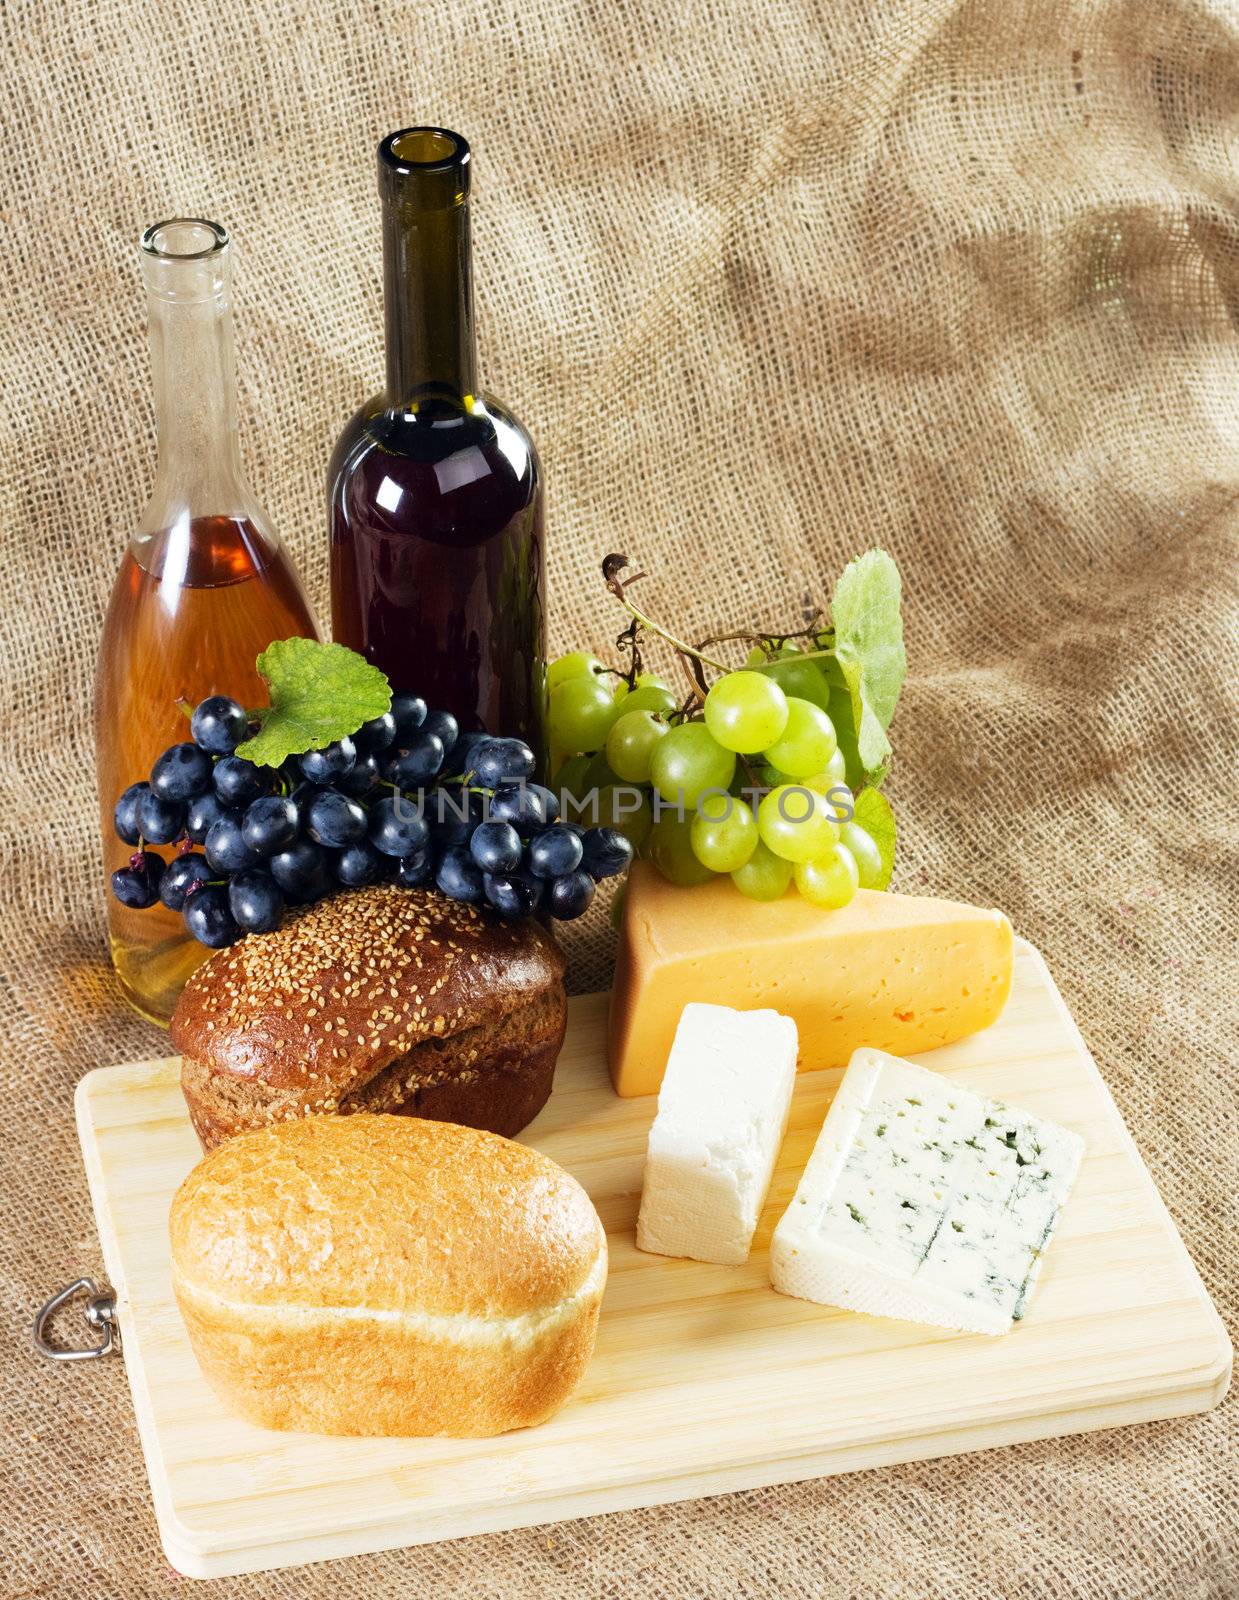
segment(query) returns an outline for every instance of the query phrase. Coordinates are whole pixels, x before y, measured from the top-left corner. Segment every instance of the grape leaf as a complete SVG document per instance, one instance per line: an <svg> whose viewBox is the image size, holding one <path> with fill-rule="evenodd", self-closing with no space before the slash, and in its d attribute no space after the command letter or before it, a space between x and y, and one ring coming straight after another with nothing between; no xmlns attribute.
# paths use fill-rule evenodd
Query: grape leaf
<svg viewBox="0 0 1239 1600"><path fill-rule="evenodd" d="M889 766L889 746L886 760L867 773L861 760L851 692L839 662L832 655L824 658L819 662L829 687L829 694L825 708L836 730L840 750L844 758L847 785L855 791L860 790L867 782L878 787L884 779Z"/></svg>
<svg viewBox="0 0 1239 1600"><path fill-rule="evenodd" d="M893 872L896 840L896 825L894 813L885 797L875 788L865 788L855 797L853 821L874 839L881 854L883 870L882 881L874 886L882 890L888 887Z"/></svg>
<svg viewBox="0 0 1239 1600"><path fill-rule="evenodd" d="M272 642L257 658L256 667L269 686L271 704L254 712L260 723L258 733L237 747L236 754L264 766L277 767L291 755L322 748L345 735L351 735L365 722L382 715L390 708L391 690L386 676L359 654L343 646L297 637Z"/></svg>
<svg viewBox="0 0 1239 1600"><path fill-rule="evenodd" d="M846 729L845 760L854 744L853 763L870 783L880 783L889 767L891 748L886 735L906 672L900 605L901 588L898 569L888 553L874 548L848 564L837 583L831 609L834 656L828 659L828 678L832 687L832 718L837 706ZM851 718L843 718L845 690Z"/></svg>

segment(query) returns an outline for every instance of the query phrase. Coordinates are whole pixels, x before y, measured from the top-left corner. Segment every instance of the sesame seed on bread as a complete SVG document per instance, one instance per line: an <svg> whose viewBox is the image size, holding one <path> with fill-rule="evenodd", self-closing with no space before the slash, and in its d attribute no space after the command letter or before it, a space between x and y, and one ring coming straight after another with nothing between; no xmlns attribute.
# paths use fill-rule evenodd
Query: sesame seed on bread
<svg viewBox="0 0 1239 1600"><path fill-rule="evenodd" d="M537 1113L547 1096L566 1021L562 955L550 935L535 922L507 924L431 890L386 885L340 894L291 915L277 932L249 937L205 962L186 984L170 1026L172 1042L183 1058L182 1085L195 1127L207 1149L245 1129L312 1115L365 1110L422 1115L514 1135Z"/></svg>

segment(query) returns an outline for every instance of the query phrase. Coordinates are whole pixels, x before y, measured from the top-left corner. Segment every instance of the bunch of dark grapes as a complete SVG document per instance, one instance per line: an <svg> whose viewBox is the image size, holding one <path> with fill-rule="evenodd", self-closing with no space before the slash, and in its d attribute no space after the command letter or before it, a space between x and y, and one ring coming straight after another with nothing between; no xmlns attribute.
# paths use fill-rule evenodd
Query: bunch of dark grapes
<svg viewBox="0 0 1239 1600"><path fill-rule="evenodd" d="M112 874L112 891L124 905L141 909L159 902L183 915L189 934L212 949L230 945L244 934L278 928L287 907L310 904L338 891L391 880L407 887L432 886L454 900L484 906L510 921L541 912L562 920L581 916L593 899L596 881L625 871L633 850L623 835L608 827L581 828L560 819L558 798L533 780L535 754L521 740L460 732L452 714L431 709L417 696L398 695L388 712L325 748L292 757L279 769L257 766L234 752L253 731L244 708L226 696L211 696L193 710L190 740L173 746L159 756L147 780L127 787L115 806L115 832L136 850L128 865ZM169 862L150 846L177 846Z"/></svg>

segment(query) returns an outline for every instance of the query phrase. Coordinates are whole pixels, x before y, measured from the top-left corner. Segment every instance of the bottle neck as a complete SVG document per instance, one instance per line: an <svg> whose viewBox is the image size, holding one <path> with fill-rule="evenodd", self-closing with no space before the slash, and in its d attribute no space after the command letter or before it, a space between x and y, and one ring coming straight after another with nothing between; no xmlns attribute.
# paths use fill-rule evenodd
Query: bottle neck
<svg viewBox="0 0 1239 1600"><path fill-rule="evenodd" d="M148 298L148 320L158 444L157 470L145 524L165 526L186 516L247 515L252 498L244 481L238 443L235 365L227 236L220 247L200 253L143 255ZM195 241L191 234L180 242L191 246ZM167 225L187 229L191 224Z"/></svg>
<svg viewBox="0 0 1239 1600"><path fill-rule="evenodd" d="M382 197L387 400L390 408L409 408L428 398L441 398L457 404L475 395L477 387L468 188L468 147L459 137L440 130L409 130L386 141L380 148L380 192Z"/></svg>

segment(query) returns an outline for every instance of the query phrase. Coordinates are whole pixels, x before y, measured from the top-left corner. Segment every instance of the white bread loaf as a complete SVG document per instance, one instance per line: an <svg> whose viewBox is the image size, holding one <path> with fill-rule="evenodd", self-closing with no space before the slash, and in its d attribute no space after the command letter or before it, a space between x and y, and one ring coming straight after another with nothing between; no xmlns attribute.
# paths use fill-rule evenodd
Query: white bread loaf
<svg viewBox="0 0 1239 1600"><path fill-rule="evenodd" d="M607 1268L606 1236L587 1194L547 1156L480 1129L405 1117L361 1115L295 1120L240 1135L211 1152L186 1178L174 1199L170 1220L174 1290L200 1366L219 1395L249 1419L267 1427L338 1434L484 1436L545 1421L576 1387L592 1353Z"/></svg>

